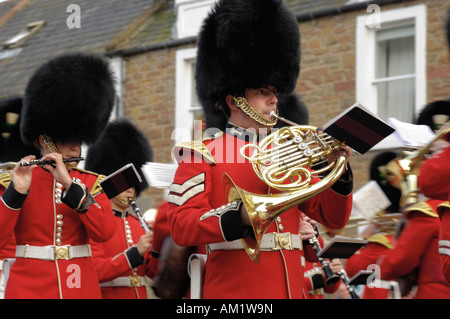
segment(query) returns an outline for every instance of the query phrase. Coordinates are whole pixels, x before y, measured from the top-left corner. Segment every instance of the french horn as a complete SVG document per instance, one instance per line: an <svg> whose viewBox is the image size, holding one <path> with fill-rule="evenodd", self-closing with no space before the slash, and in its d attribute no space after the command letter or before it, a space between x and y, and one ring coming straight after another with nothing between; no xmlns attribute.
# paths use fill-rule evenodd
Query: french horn
<svg viewBox="0 0 450 319"><path fill-rule="evenodd" d="M225 195L229 202L241 199L248 213L254 235L241 239L243 247L253 262L260 263L260 246L263 235L275 218L295 206L321 193L334 184L344 172L346 167L346 157L337 155L337 149L345 144L340 142L313 126L303 125L298 125L272 112L271 116L291 125L277 130L266 137L258 144L248 144L240 149L240 154L251 163L254 171L261 180L272 188L281 191L280 193L264 195L251 193L237 186L227 174L222 175ZM329 164L326 157L335 155ZM321 176L320 180L316 182L313 178ZM279 242L282 247L286 243Z"/></svg>

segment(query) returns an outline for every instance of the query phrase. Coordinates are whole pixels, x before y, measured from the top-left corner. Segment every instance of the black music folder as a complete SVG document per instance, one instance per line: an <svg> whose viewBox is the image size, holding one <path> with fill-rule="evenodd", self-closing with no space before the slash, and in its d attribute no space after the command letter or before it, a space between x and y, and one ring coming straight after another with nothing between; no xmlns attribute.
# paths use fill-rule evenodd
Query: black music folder
<svg viewBox="0 0 450 319"><path fill-rule="evenodd" d="M395 129L376 116L372 114L359 103L356 103L324 125L322 128L326 133L349 146L358 153L363 154L395 131Z"/></svg>
<svg viewBox="0 0 450 319"><path fill-rule="evenodd" d="M374 273L374 271L366 270L361 270L351 278L349 280L349 285L367 285L369 277Z"/></svg>
<svg viewBox="0 0 450 319"><path fill-rule="evenodd" d="M142 179L135 167L133 163L129 163L106 177L100 182L100 184L104 192L107 196L110 199L116 196L127 189L133 187L142 182Z"/></svg>
<svg viewBox="0 0 450 319"><path fill-rule="evenodd" d="M346 259L350 257L358 250L363 246L367 244L367 240L353 238L349 237L345 237L336 235L325 245L317 255L319 257L332 259L333 258L341 258Z"/></svg>

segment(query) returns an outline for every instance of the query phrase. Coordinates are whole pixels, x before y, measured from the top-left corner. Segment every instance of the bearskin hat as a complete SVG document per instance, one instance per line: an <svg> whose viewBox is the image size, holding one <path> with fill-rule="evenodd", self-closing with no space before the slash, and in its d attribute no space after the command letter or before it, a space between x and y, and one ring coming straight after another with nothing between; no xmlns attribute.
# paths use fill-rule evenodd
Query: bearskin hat
<svg viewBox="0 0 450 319"><path fill-rule="evenodd" d="M421 111L417 119L417 124L427 125L434 131L439 128L439 126L446 123L450 118L450 100L440 100L429 103L425 106ZM443 123L436 123L433 117L436 115L445 115L447 119L444 119Z"/></svg>
<svg viewBox="0 0 450 319"><path fill-rule="evenodd" d="M0 101L0 162L19 161L23 156L32 155L39 156L38 152L34 146L26 145L21 140L19 125L23 99L17 96L4 99Z"/></svg>
<svg viewBox="0 0 450 319"><path fill-rule="evenodd" d="M309 125L309 111L304 102L300 98L297 94L293 93L288 95L278 95L278 102L277 106L280 116L300 125ZM278 128L289 125L278 120L276 125L273 127Z"/></svg>
<svg viewBox="0 0 450 319"><path fill-rule="evenodd" d="M109 123L101 139L88 148L85 164L85 169L104 175L109 175L116 171L127 164L132 163L135 167L143 181L135 187L138 196L148 185L141 168L144 163L153 161L153 152L148 140L142 132L127 118L119 118Z"/></svg>
<svg viewBox="0 0 450 319"><path fill-rule="evenodd" d="M386 165L397 157L397 153L390 151L385 151L375 156L371 161L369 170L370 180L376 181L377 183L388 198L392 204L386 208L386 212L394 213L399 212L400 207L401 190L398 189L390 184L386 177L384 172L379 168Z"/></svg>
<svg viewBox="0 0 450 319"><path fill-rule="evenodd" d="M289 94L294 90L300 69L300 37L298 24L296 18L289 10L283 0L219 0L204 21L199 36L195 77L197 94L204 109L209 109L204 113L215 115L219 114L214 108L225 104L225 97L229 94L242 96L246 88L258 88L266 86L274 86L280 94ZM214 117L207 118L207 123L212 123ZM229 108L223 107L224 111L228 114Z"/></svg>
<svg viewBox="0 0 450 319"><path fill-rule="evenodd" d="M107 60L97 55L84 53L67 53L59 56L43 64L31 77L26 87L20 125L22 139L26 144L31 144L42 134L46 134L51 137L54 142L67 143L77 142L90 144L96 141L102 134L110 117L115 99L114 77Z"/></svg>

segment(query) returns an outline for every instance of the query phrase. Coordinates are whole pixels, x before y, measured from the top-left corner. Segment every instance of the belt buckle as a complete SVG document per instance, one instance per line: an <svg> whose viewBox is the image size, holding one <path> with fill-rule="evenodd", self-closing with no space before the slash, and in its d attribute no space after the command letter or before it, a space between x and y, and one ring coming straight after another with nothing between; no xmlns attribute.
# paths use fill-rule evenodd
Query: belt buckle
<svg viewBox="0 0 450 319"><path fill-rule="evenodd" d="M141 287L141 277L139 276L133 276L131 275L129 276L130 280L130 287Z"/></svg>
<svg viewBox="0 0 450 319"><path fill-rule="evenodd" d="M71 259L69 251L70 245L65 246L67 247L61 247L53 246L54 248L55 260L58 259L64 259L69 260Z"/></svg>
<svg viewBox="0 0 450 319"><path fill-rule="evenodd" d="M289 232L285 232L287 233L274 233L275 241L275 245L274 250L285 249L289 250L293 250L292 246L291 233Z"/></svg>

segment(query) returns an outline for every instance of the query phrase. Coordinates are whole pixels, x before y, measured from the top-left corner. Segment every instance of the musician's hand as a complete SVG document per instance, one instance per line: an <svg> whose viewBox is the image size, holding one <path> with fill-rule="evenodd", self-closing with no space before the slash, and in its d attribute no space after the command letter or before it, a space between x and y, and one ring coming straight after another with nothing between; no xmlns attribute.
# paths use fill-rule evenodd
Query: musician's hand
<svg viewBox="0 0 450 319"><path fill-rule="evenodd" d="M331 269L334 273L338 273L343 267L343 266L339 259L337 258L333 258L335 259L331 259L331 262L330 260L329 265Z"/></svg>
<svg viewBox="0 0 450 319"><path fill-rule="evenodd" d="M299 233L302 237L302 240L307 240L317 235L317 233L314 229L310 223L302 219L300 222Z"/></svg>
<svg viewBox="0 0 450 319"><path fill-rule="evenodd" d="M32 170L37 167L37 165L25 166L21 166L19 162L26 161L30 161L35 159L35 155L30 155L21 159L10 173L11 179L13 183L14 187L16 191L22 194L26 194L30 188L32 177Z"/></svg>
<svg viewBox="0 0 450 319"><path fill-rule="evenodd" d="M153 239L153 232L149 232L141 236L137 244L137 248L140 255L142 256L151 246Z"/></svg>
<svg viewBox="0 0 450 319"><path fill-rule="evenodd" d="M42 158L42 160L52 160L56 162L53 164L47 164L43 166L46 169L52 174L56 181L63 185L64 188L67 189L71 186L72 182L72 179L69 174L67 168L64 163L63 160L62 155L58 153L49 153Z"/></svg>

